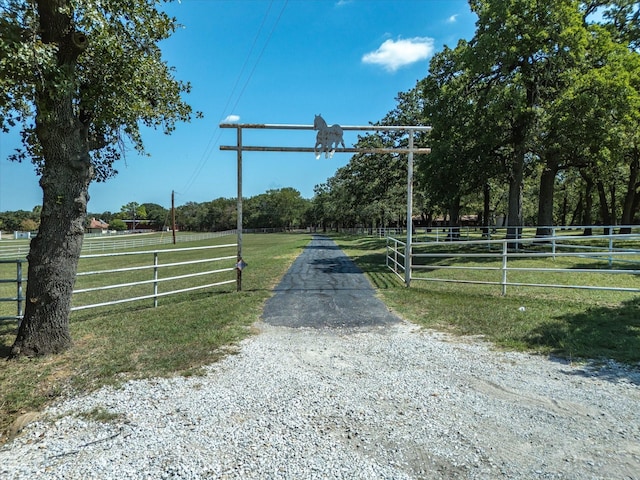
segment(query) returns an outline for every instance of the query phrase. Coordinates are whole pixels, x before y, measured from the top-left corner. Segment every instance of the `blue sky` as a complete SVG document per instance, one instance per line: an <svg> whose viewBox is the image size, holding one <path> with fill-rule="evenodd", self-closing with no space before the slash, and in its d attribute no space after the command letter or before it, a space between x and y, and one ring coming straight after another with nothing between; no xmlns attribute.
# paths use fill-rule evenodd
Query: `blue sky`
<svg viewBox="0 0 640 480"><path fill-rule="evenodd" d="M460 38L472 38L476 18L470 11L466 0L182 0L168 5L167 10L183 25L171 38L161 44L166 61L176 68L176 77L192 83L192 93L186 98L194 109L203 112L204 118L180 125L170 137L152 130L145 131L144 138L149 157L141 157L131 150L117 166L119 174L108 182L90 185L89 213L118 212L128 202L156 203L169 208L172 189L176 192L176 205L236 196L236 152L220 151L219 145L235 145L235 129L218 129L219 122L230 119L245 123L312 124L315 114L322 114L329 124L362 125L377 121L394 108L397 93L411 88L427 74L429 58L445 45L454 46ZM243 155L243 196L253 196L271 189L294 187L306 198L312 198L314 186L325 181L349 161L349 154L337 154L331 159L315 160L314 154L247 152ZM11 164L6 158L18 144L18 132L0 135L0 211L29 210L41 203L41 190L31 164ZM246 145L303 146L313 147L316 132L306 131L247 130L242 134ZM351 132L345 132L345 143L350 147L358 138Z"/></svg>

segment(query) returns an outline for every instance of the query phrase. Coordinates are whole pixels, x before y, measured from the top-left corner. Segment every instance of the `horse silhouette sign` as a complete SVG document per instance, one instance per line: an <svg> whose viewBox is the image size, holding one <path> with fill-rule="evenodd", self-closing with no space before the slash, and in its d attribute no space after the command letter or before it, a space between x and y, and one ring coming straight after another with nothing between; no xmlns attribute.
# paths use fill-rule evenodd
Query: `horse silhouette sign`
<svg viewBox="0 0 640 480"><path fill-rule="evenodd" d="M316 143L314 147L314 152L316 156L316 159L320 159L321 153L325 153L325 158L332 158L335 152L335 149L340 145L345 148L343 137L343 130L337 123L328 128L326 121L319 115L315 115L313 129L318 131L316 138Z"/></svg>

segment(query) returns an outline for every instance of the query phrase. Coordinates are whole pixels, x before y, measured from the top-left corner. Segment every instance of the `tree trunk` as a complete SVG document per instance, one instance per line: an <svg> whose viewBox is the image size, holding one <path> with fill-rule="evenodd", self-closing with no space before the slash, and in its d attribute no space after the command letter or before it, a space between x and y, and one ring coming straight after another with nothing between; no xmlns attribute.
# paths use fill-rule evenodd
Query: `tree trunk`
<svg viewBox="0 0 640 480"><path fill-rule="evenodd" d="M43 207L38 235L33 239L28 257L29 262L25 314L12 349L12 356L22 355L31 356L62 352L71 345L68 321L78 262L82 246L88 196L88 185L91 177L88 173L89 169L80 170L69 168L48 169L44 172L40 182L44 192Z"/></svg>
<svg viewBox="0 0 640 480"><path fill-rule="evenodd" d="M584 212L584 215L582 219L582 225L586 227L584 231L584 236L592 236L592 228L589 227L593 222L592 216L593 204L593 190L594 184L593 180L591 176L581 171L581 175L585 182Z"/></svg>
<svg viewBox="0 0 640 480"><path fill-rule="evenodd" d="M623 208L622 212L621 223L624 227L620 229L620 234L628 234L632 232L630 226L633 222L634 214L635 214L634 207L636 204L638 178L640 171L640 160L637 155L631 162L629 176L627 184L627 190L623 202Z"/></svg>
<svg viewBox="0 0 640 480"><path fill-rule="evenodd" d="M457 196L451 201L449 210L450 216L449 229L449 233L448 240L458 240L460 237L460 217L461 197Z"/></svg>
<svg viewBox="0 0 640 480"><path fill-rule="evenodd" d="M583 196L582 191L580 191L578 200L574 209L570 223L572 226L576 225L576 222L580 222L583 217Z"/></svg>
<svg viewBox="0 0 640 480"><path fill-rule="evenodd" d="M605 187L602 181L598 181L596 184L600 202L600 212L603 224L605 225L604 232L605 235L608 235L610 228L607 227L613 224L608 204Z"/></svg>
<svg viewBox="0 0 640 480"><path fill-rule="evenodd" d="M516 153L513 163L509 180L508 207L508 211L507 226L508 224L507 235L507 239L515 239L520 237L523 223L522 214L523 189L524 173L524 154Z"/></svg>
<svg viewBox="0 0 640 480"><path fill-rule="evenodd" d="M490 194L491 192L489 183L488 182L484 184L483 191L483 230L482 228L483 235L488 236L489 234L491 214L490 199Z"/></svg>
<svg viewBox="0 0 640 480"><path fill-rule="evenodd" d="M45 81L38 85L36 105L36 132L44 161L40 183L43 190L43 202L39 232L30 247L25 313L11 352L11 357L42 355L61 352L70 346L69 315L78 262L82 246L88 196L88 187L93 175L87 137L88 125L80 122L77 111L74 107L75 84L72 80L77 57L86 47L86 38L73 29L72 17L68 12L66 2L51 2L39 1L38 8L43 42L58 45L58 69L45 74Z"/></svg>
<svg viewBox="0 0 640 480"><path fill-rule="evenodd" d="M555 181L557 173L557 166L552 162L548 162L543 170L540 179L540 189L538 203L538 212L536 237L547 237L551 235L552 231L551 227L554 223L553 217L554 203L554 193Z"/></svg>

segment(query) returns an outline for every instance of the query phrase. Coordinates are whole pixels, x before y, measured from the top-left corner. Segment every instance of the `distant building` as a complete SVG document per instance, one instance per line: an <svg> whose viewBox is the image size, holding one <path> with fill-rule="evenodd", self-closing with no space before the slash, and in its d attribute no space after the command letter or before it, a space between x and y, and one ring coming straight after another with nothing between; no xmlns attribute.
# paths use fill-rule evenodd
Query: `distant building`
<svg viewBox="0 0 640 480"><path fill-rule="evenodd" d="M96 233L107 234L108 230L109 224L102 220L98 220L94 218L91 218L90 223L87 229L87 233Z"/></svg>
<svg viewBox="0 0 640 480"><path fill-rule="evenodd" d="M143 232L147 232L155 230L154 226L150 220L142 219L123 219L126 225L128 231L140 233Z"/></svg>

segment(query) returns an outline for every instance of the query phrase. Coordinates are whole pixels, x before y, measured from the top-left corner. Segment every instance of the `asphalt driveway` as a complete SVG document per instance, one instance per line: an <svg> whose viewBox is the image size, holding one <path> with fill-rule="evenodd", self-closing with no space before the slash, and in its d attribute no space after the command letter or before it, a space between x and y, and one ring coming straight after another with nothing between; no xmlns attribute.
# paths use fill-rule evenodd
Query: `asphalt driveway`
<svg viewBox="0 0 640 480"><path fill-rule="evenodd" d="M275 295L268 300L263 311L262 320L271 325L295 328L303 327L322 328L355 328L387 325L399 322L399 318L391 313L385 305L375 295L375 291L364 274L338 247L331 239L320 235L314 235L313 239L294 262L275 290Z"/></svg>

